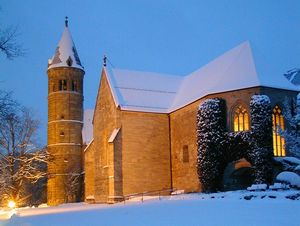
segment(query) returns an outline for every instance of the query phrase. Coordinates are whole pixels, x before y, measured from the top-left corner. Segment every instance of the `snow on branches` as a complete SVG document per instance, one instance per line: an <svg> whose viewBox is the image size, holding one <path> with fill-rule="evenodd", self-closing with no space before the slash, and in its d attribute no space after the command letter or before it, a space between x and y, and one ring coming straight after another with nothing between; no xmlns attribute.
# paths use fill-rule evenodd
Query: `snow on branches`
<svg viewBox="0 0 300 226"><path fill-rule="evenodd" d="M245 157L253 166L254 172L255 183L268 183L271 179L272 165L272 122L270 101L268 97L264 95L254 95L251 99L250 104L251 124L251 131L231 132L226 132L226 105L224 100L218 98L205 100L199 107L197 118L197 142L198 146L197 167L198 176L204 192L212 192L221 188L221 181L225 168L229 162L235 161Z"/></svg>
<svg viewBox="0 0 300 226"><path fill-rule="evenodd" d="M225 111L225 101L221 99L208 99L201 104L198 111L197 120L197 142L198 146L197 169L198 175L204 191L211 192L215 191L218 185L220 178L221 172L221 164L220 159L222 156L222 143L226 140L224 139L225 131L225 122L226 118Z"/></svg>
<svg viewBox="0 0 300 226"><path fill-rule="evenodd" d="M255 174L255 183L270 183L272 178L272 160L273 156L272 129L272 113L270 101L269 97L265 95L254 95L251 99L250 104L251 126L251 134L252 138L253 148L249 153L251 158Z"/></svg>
<svg viewBox="0 0 300 226"><path fill-rule="evenodd" d="M46 150L40 149L36 146L35 137L38 126L38 121L32 117L32 114L29 110L12 101L9 103L15 103L7 106L4 102L0 103L1 108L0 121L0 188L1 186L0 195L0 200L4 201L8 199L13 199L16 201L20 200L29 195L27 189L29 184L35 183L40 179L46 176L46 164L48 157ZM0 91L0 96L7 95ZM9 95L5 97L11 98Z"/></svg>
<svg viewBox="0 0 300 226"><path fill-rule="evenodd" d="M265 95L255 95L251 97L250 105L251 127L252 135L255 140L254 144L258 147L256 148L261 148L272 149L272 113L270 101L269 97Z"/></svg>

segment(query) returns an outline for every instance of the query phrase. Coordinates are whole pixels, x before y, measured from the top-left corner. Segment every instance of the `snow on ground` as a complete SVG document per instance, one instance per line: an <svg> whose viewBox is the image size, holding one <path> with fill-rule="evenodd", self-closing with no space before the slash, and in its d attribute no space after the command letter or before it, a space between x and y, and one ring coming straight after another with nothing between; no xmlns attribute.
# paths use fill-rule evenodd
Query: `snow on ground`
<svg viewBox="0 0 300 226"><path fill-rule="evenodd" d="M0 219L0 225L7 226L52 226L56 225L71 226L113 226L118 225L127 226L132 226L136 225L141 226L196 226L200 225L211 226L280 226L284 225L291 226L299 226L300 202L300 190L288 190L286 191L273 191L257 192L241 191L207 194L198 194L180 195L164 197L160 200L149 200L142 202L138 200L111 205L101 204L83 204L85 203L63 205L56 207L22 209L16 210L17 213L7 220Z"/></svg>

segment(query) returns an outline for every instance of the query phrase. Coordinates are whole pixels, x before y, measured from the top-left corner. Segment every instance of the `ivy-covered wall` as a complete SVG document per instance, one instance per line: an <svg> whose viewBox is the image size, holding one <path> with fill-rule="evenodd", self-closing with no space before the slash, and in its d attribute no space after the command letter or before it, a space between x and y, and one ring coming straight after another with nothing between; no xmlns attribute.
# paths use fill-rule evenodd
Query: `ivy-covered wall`
<svg viewBox="0 0 300 226"><path fill-rule="evenodd" d="M273 154L272 147L272 125L271 106L269 98L264 95L255 95L251 97L250 106L251 130L247 131L233 133L226 130L226 105L225 100L218 98L208 99L203 102L199 107L197 118L197 142L198 146L197 157L197 173L204 192L212 192L222 189L222 179L224 170L228 163L239 159L244 158L252 164L254 175L254 183L270 183L272 176L272 158Z"/></svg>

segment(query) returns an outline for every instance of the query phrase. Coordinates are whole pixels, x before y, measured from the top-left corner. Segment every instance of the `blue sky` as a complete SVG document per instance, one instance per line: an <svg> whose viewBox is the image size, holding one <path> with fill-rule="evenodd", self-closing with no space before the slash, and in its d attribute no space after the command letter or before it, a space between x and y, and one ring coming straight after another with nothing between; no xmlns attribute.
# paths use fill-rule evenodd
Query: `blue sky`
<svg viewBox="0 0 300 226"><path fill-rule="evenodd" d="M84 101L85 108L94 108L103 56L105 53L114 66L118 68L158 72L180 75L185 75L199 68L221 54L243 42L249 40L251 45L258 73L271 79L275 75L282 74L288 70L300 66L300 0L254 0L250 1L234 0L212 0L208 1L194 0L112 0L108 1L98 0L70 1L58 0L28 0L24 1L14 0L2 0L0 4L1 8L0 17L0 26L18 25L20 31L19 40L27 50L27 56L10 61L0 55L0 89L14 92L14 97L23 104L34 109L41 120L41 129L39 134L42 139L42 143L46 144L47 110L47 76L46 72L48 59L52 56L57 45L63 30L65 16L69 16L69 26L81 60L86 70L84 89Z"/></svg>

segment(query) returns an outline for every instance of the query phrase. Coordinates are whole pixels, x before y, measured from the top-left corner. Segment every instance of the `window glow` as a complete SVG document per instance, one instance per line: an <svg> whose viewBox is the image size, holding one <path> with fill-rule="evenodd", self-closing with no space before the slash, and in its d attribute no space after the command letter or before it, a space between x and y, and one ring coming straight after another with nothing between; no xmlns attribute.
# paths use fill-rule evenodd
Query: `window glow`
<svg viewBox="0 0 300 226"><path fill-rule="evenodd" d="M284 138L279 135L278 127L280 127L283 131L284 129L284 122L281 109L276 105L273 110L272 116L273 132L273 144L274 156L284 156L286 155L285 148L284 149L285 142Z"/></svg>
<svg viewBox="0 0 300 226"><path fill-rule="evenodd" d="M241 105L239 105L235 108L234 113L233 120L234 128L233 128L235 132L249 130L249 116L247 112L246 108Z"/></svg>

